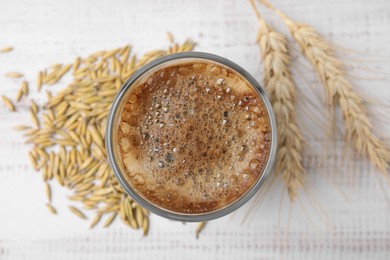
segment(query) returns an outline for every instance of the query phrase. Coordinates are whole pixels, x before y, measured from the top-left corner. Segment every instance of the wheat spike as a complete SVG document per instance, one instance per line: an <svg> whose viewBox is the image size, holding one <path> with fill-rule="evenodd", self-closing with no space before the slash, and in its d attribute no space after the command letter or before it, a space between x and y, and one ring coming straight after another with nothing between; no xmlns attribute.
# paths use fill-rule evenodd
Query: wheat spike
<svg viewBox="0 0 390 260"><path fill-rule="evenodd" d="M351 83L347 80L340 61L335 57L331 47L313 28L307 25L297 23L292 20L265 0L257 0L275 12L285 23L294 39L295 39L304 55L310 62L313 66L322 82L328 95L328 102L332 109L336 104L340 105L345 126L346 132L346 141L360 154L367 156L372 164L385 176L388 177L387 172L389 168L390 158L390 150L374 133L372 124L368 116L363 100L353 89Z"/></svg>
<svg viewBox="0 0 390 260"><path fill-rule="evenodd" d="M302 164L302 156L304 139L301 132L294 119L296 115L294 103L295 103L295 91L296 87L292 81L290 72L288 68L290 60L287 47L287 42L284 36L277 32L267 25L257 9L253 0L249 0L259 21L259 29L257 39L262 55L263 65L263 79L264 85L270 95L270 99L273 107L277 124L278 146L278 150L276 166L276 173L282 175L282 179L285 181L290 199L293 201L297 194L298 189L303 186L305 175L305 171Z"/></svg>

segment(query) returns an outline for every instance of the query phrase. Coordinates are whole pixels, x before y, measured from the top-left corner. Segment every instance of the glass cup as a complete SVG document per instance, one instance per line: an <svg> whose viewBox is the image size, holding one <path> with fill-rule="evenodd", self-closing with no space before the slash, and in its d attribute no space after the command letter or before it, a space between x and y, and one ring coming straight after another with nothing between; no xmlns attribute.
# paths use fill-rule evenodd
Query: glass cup
<svg viewBox="0 0 390 260"><path fill-rule="evenodd" d="M277 143L276 134L276 124L274 114L270 103L263 88L259 84L246 70L229 60L212 54L199 52L186 52L169 55L159 58L142 67L131 76L124 84L118 93L113 103L108 119L106 134L106 147L110 164L119 182L127 194L131 196L136 202L147 209L151 212L166 218L179 221L194 222L206 221L221 217L237 209L247 202L260 188L269 174L272 168L275 159ZM262 173L257 180L248 191L229 204L210 212L191 214L170 211L152 203L135 189L126 179L124 175L125 170L119 155L117 140L117 130L123 107L128 96L131 92L130 90L156 71L161 68L168 66L193 62L195 61L201 61L218 64L220 66L229 68L246 80L253 88L257 94L262 100L268 114L271 131L271 142L267 161Z"/></svg>

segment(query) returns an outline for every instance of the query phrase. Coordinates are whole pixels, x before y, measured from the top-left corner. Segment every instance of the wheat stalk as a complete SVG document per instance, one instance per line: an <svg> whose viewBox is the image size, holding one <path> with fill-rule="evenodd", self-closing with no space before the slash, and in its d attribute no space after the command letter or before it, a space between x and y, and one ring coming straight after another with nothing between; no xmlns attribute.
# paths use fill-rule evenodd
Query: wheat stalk
<svg viewBox="0 0 390 260"><path fill-rule="evenodd" d="M305 175L305 171L302 164L302 157L304 140L301 132L294 119L296 115L294 103L295 103L295 86L291 78L290 72L288 68L290 60L287 47L287 42L283 35L275 31L265 23L255 5L254 0L249 0L259 21L259 28L257 41L262 53L262 58L264 62L263 67L264 72L263 77L264 85L270 96L274 111L277 124L278 144L278 150L276 166L276 174L282 174L282 178L285 182L291 202L296 197L298 189L303 186Z"/></svg>
<svg viewBox="0 0 390 260"><path fill-rule="evenodd" d="M345 126L346 132L346 141L360 154L367 156L372 164L385 176L388 177L387 172L389 168L390 158L390 152L388 148L373 132L373 126L367 114L365 106L362 99L353 89L351 84L346 78L340 62L334 55L331 46L310 26L296 23L265 0L257 0L272 10L283 19L291 34L298 44L302 52L314 67L326 90L328 95L328 103L333 109L336 104L340 105Z"/></svg>

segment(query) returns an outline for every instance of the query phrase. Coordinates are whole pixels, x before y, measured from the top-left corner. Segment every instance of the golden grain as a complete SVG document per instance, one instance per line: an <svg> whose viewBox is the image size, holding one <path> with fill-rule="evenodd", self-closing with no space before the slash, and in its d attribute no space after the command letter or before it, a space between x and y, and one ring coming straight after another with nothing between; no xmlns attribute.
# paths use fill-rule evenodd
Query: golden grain
<svg viewBox="0 0 390 260"><path fill-rule="evenodd" d="M93 183L85 183L83 182L77 185L75 185L75 189L77 193L79 193L83 191L87 191L91 189L94 185Z"/></svg>
<svg viewBox="0 0 390 260"><path fill-rule="evenodd" d="M38 74L36 81L36 86L38 91L40 91L42 86L42 79L43 81L42 76L42 72L41 70Z"/></svg>
<svg viewBox="0 0 390 260"><path fill-rule="evenodd" d="M60 69L59 70L56 75L56 78L59 79L65 74L72 68L72 64L68 64L64 66Z"/></svg>
<svg viewBox="0 0 390 260"><path fill-rule="evenodd" d="M84 103L89 105L93 105L97 103L102 100L102 97L98 96L91 96L89 97L84 99L83 101Z"/></svg>
<svg viewBox="0 0 390 260"><path fill-rule="evenodd" d="M57 182L62 186L64 186L64 179L62 179L60 171L59 170L56 172L54 172L54 177Z"/></svg>
<svg viewBox="0 0 390 260"><path fill-rule="evenodd" d="M4 104L9 110L10 111L14 111L12 112L16 111L16 109L14 105L11 100L7 97L3 95L2 98Z"/></svg>
<svg viewBox="0 0 390 260"><path fill-rule="evenodd" d="M120 203L119 213L121 220L125 220L126 218L125 200L123 198Z"/></svg>
<svg viewBox="0 0 390 260"><path fill-rule="evenodd" d="M57 214L57 211L51 204L47 203L46 205L49 211L53 214Z"/></svg>
<svg viewBox="0 0 390 260"><path fill-rule="evenodd" d="M35 171L37 169L37 165L36 156L35 157L33 151L30 151L28 154L29 159L32 166Z"/></svg>
<svg viewBox="0 0 390 260"><path fill-rule="evenodd" d="M31 100L31 109L36 115L39 111L39 108L35 101L32 99Z"/></svg>
<svg viewBox="0 0 390 260"><path fill-rule="evenodd" d="M134 219L134 214L132 209L131 206L131 202L127 197L124 201L125 214L126 218L129 222L130 226L135 229L139 228L138 227L138 225L135 218Z"/></svg>
<svg viewBox="0 0 390 260"><path fill-rule="evenodd" d="M73 206L68 206L68 207L72 213L79 217L79 218L83 219L87 219L87 218L84 213L75 207Z"/></svg>
<svg viewBox="0 0 390 260"><path fill-rule="evenodd" d="M73 196L69 196L68 199L72 201L84 201L85 199L85 197L81 195L71 195Z"/></svg>
<svg viewBox="0 0 390 260"><path fill-rule="evenodd" d="M45 91L46 95L46 99L49 101L52 97L52 93L48 90Z"/></svg>
<svg viewBox="0 0 390 260"><path fill-rule="evenodd" d="M95 216L91 222L90 227L91 228L93 228L101 219L103 214L100 212L98 212Z"/></svg>
<svg viewBox="0 0 390 260"><path fill-rule="evenodd" d="M0 48L0 51L1 53L10 52L14 49L13 48L12 46L8 46Z"/></svg>
<svg viewBox="0 0 390 260"><path fill-rule="evenodd" d="M144 213L145 216L149 216L149 210L145 209L146 208L141 208L143 213Z"/></svg>
<svg viewBox="0 0 390 260"><path fill-rule="evenodd" d="M41 148L37 147L35 147L36 150L39 155L39 156L41 159L42 160L47 161L49 160L49 156L45 150Z"/></svg>
<svg viewBox="0 0 390 260"><path fill-rule="evenodd" d="M105 228L111 225L111 224L115 219L118 214L117 212L114 212L110 214L110 215L106 220L103 225L104 229Z"/></svg>
<svg viewBox="0 0 390 260"><path fill-rule="evenodd" d="M143 234L145 237L148 233L149 229L149 220L146 216L143 220L142 224Z"/></svg>
<svg viewBox="0 0 390 260"><path fill-rule="evenodd" d="M24 96L28 96L29 92L28 83L27 81L22 81L20 89L22 90Z"/></svg>
<svg viewBox="0 0 390 260"><path fill-rule="evenodd" d="M80 65L81 61L81 58L79 57L77 57L74 62L73 65L73 69L72 73L74 74L78 69Z"/></svg>
<svg viewBox="0 0 390 260"><path fill-rule="evenodd" d="M138 226L141 226L142 227L144 217L143 214L142 210L140 206L137 206L135 209L135 217L138 224Z"/></svg>
<svg viewBox="0 0 390 260"><path fill-rule="evenodd" d="M48 180L48 165L45 165L42 170L42 178L44 182L47 182Z"/></svg>
<svg viewBox="0 0 390 260"><path fill-rule="evenodd" d="M48 67L51 68L55 70L61 69L60 68L64 65L60 63L55 63L57 64L53 64Z"/></svg>
<svg viewBox="0 0 390 260"><path fill-rule="evenodd" d="M84 109L88 110L89 109L90 109L89 105L87 105L83 103L75 102L71 101L70 100L69 105L72 107L83 110Z"/></svg>
<svg viewBox="0 0 390 260"><path fill-rule="evenodd" d="M30 137L34 135L38 132L39 132L39 129L29 129L31 130L26 130L23 136L28 137Z"/></svg>
<svg viewBox="0 0 390 260"><path fill-rule="evenodd" d="M30 127L32 126L22 125L18 125L14 127L14 129L20 131L24 131L32 128Z"/></svg>
<svg viewBox="0 0 390 260"><path fill-rule="evenodd" d="M112 193L112 188L108 187L109 188L102 188L94 192L94 195L106 195L110 193Z"/></svg>
<svg viewBox="0 0 390 260"><path fill-rule="evenodd" d="M124 51L118 54L122 57L120 57L120 61L122 65L126 65L128 62L128 60L130 56L131 51L131 47L132 46L128 45L122 50ZM123 70L123 67L122 68Z"/></svg>
<svg viewBox="0 0 390 260"><path fill-rule="evenodd" d="M18 72L9 72L5 74L5 77L14 78L20 78L24 76L24 75Z"/></svg>
<svg viewBox="0 0 390 260"><path fill-rule="evenodd" d="M120 48L115 48L117 49L114 49L110 51L109 51L102 55L102 59L105 60L112 57L120 51Z"/></svg>
<svg viewBox="0 0 390 260"><path fill-rule="evenodd" d="M16 96L15 100L18 102L20 101L23 95L23 93L22 89L19 89Z"/></svg>
<svg viewBox="0 0 390 260"><path fill-rule="evenodd" d="M46 195L48 199L49 203L51 202L52 198L51 190L50 186L46 181L45 185Z"/></svg>
<svg viewBox="0 0 390 260"><path fill-rule="evenodd" d="M30 110L30 114L33 122L36 127L39 128L40 126L40 121L39 121L36 113L31 109Z"/></svg>
<svg viewBox="0 0 390 260"><path fill-rule="evenodd" d="M79 170L82 171L84 170L91 165L94 160L94 158L92 157L90 157L84 161L83 164L82 163L79 167Z"/></svg>
<svg viewBox="0 0 390 260"><path fill-rule="evenodd" d="M127 220L126 218L125 224L127 221L127 223L130 227L134 229L138 229L139 227L139 226L135 218L133 217L135 216L133 216L129 217Z"/></svg>

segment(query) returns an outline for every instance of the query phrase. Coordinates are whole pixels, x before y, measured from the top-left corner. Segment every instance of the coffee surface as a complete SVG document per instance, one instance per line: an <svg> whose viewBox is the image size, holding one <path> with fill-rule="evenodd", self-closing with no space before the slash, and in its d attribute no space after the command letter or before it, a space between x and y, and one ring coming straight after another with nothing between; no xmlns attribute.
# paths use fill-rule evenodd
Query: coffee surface
<svg viewBox="0 0 390 260"><path fill-rule="evenodd" d="M270 124L267 112L262 100L249 84L237 73L229 69L213 63L201 62L192 62L160 68L143 81L131 89L122 111L118 129L118 137L119 154L125 170L124 175L132 187L146 199L158 206L175 212L191 214L210 212L226 206L239 198L249 190L259 178L268 159L271 140Z"/></svg>

